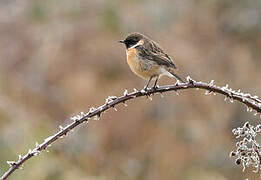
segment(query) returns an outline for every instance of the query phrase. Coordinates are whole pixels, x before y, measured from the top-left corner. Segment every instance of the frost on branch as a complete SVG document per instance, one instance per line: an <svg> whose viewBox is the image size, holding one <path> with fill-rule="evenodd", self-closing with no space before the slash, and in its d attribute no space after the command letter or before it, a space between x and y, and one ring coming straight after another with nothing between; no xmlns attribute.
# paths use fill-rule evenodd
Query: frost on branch
<svg viewBox="0 0 261 180"><path fill-rule="evenodd" d="M249 168L253 169L253 172L258 173L260 169L261 157L260 146L258 142L256 141L256 137L261 131L261 125L254 126L249 124L249 122L246 122L243 127L240 127L232 130L232 132L236 137L239 140L236 144L236 150L232 151L230 154L230 156L235 158L235 162L238 166L242 164L244 172L245 168Z"/></svg>
<svg viewBox="0 0 261 180"><path fill-rule="evenodd" d="M196 81L194 80L189 76L186 77L187 82L190 82L188 83L192 84ZM177 82L177 86L179 84L178 80Z"/></svg>
<svg viewBox="0 0 261 180"><path fill-rule="evenodd" d="M14 161L7 161L7 164L11 167L16 165L16 162Z"/></svg>
<svg viewBox="0 0 261 180"><path fill-rule="evenodd" d="M72 117L70 119L74 121L79 121L80 120L88 114L83 113L85 112L80 112L79 114ZM91 112L95 110L95 108L91 108L90 111Z"/></svg>
<svg viewBox="0 0 261 180"><path fill-rule="evenodd" d="M129 95L128 94L128 90L126 88L123 94L125 96Z"/></svg>
<svg viewBox="0 0 261 180"><path fill-rule="evenodd" d="M123 96L118 97L116 96L110 96L106 99L105 103L97 108L91 107L87 113L82 112L72 117L73 122L64 127L59 125L59 131L44 140L42 144L35 143L35 147L33 150L29 150L28 153L23 156L19 155L18 161L7 161L10 166L9 170L0 178L5 179L11 175L16 169L18 169L29 159L40 154L41 151L46 150L52 143L61 138L66 136L68 132L74 131L73 129L83 123L88 123L89 119L93 118L94 116L94 120L99 120L101 114L106 112L108 109L112 108L116 111L118 110L114 107L121 103L125 106L127 106L126 102L130 100L138 97L142 97L146 96L152 100L152 95L159 93L163 98L163 93L170 91L175 91L178 96L180 91L188 89L202 89L207 91L206 94L210 94L211 92L215 95L216 93L221 94L225 96L225 100L228 99L231 103L235 100L240 102L246 105L249 112L253 111L255 116L261 114L261 99L257 96L253 96L248 93L244 93L240 90L236 91L232 90L228 85L221 87L214 84L214 80L211 80L209 83L199 82L192 79L188 76L185 83L182 83L178 81L173 85L160 86L160 87L154 89L152 88L147 91L143 89L141 90L133 89L133 92L129 93L126 89L123 93ZM248 123L246 123L243 128L238 128L233 130L234 135L240 140L237 144L236 150L231 152L231 156L236 158L235 159L236 164L242 164L244 169L247 167L251 167L255 169L255 172L259 171L260 167L260 145L257 143L255 138L258 133L261 132L261 125L255 126L257 127L252 126Z"/></svg>
<svg viewBox="0 0 261 180"><path fill-rule="evenodd" d="M114 100L118 98L115 96L108 96L106 99L105 103L108 104L112 102Z"/></svg>

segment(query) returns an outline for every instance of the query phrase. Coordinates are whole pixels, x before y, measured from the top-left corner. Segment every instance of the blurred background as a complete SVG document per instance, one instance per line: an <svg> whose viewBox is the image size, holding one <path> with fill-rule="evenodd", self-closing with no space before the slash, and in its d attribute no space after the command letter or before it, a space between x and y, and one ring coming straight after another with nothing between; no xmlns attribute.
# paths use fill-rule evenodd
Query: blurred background
<svg viewBox="0 0 261 180"><path fill-rule="evenodd" d="M125 46L116 42L131 32L140 32L159 42L165 51L173 57L181 73L188 74L194 79L208 82L213 79L217 85L229 84L230 87L261 96L261 80L260 76L261 60L261 0L165 0L159 1L139 0L73 0L0 0L0 175L8 169L7 160L16 160L19 154L24 154L38 142L42 142L45 138L57 131L59 125L65 125L70 122L69 117L81 111L88 111L90 107L102 105L109 95L121 96L125 89L131 91L135 88L140 89L145 85L145 81L134 75L126 64ZM162 179L181 180L222 180L255 179L259 178L249 170L243 173L242 168L235 165L229 154L235 147L235 140L230 130L243 125L247 121L253 124L260 123L260 119L247 111L243 104L225 102L223 96L206 96L204 91L187 90L180 92L178 97L174 92L166 93L162 99L159 95L154 96L152 101L142 97L129 102L127 108L122 105L117 106L118 112L111 110L104 114L99 121L93 121L76 129L65 138L58 141L46 151L26 162L23 170L17 170L9 179L68 180L76 179L83 180L156 180ZM160 85L174 83L175 80L165 77L160 80Z"/></svg>

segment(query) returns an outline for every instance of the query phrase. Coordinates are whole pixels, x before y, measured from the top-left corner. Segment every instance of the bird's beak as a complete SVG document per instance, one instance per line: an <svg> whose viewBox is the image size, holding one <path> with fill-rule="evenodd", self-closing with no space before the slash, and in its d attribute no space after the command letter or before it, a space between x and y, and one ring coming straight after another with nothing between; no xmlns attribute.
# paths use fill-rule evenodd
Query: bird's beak
<svg viewBox="0 0 261 180"><path fill-rule="evenodd" d="M117 42L121 43L125 43L124 40L120 40Z"/></svg>

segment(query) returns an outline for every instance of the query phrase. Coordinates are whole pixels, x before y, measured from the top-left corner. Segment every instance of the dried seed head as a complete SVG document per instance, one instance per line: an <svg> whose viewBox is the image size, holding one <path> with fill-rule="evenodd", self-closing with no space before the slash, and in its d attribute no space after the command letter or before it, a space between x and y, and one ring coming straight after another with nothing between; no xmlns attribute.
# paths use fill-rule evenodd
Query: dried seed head
<svg viewBox="0 0 261 180"><path fill-rule="evenodd" d="M236 165L240 165L241 163L241 159L236 159L235 163Z"/></svg>
<svg viewBox="0 0 261 180"><path fill-rule="evenodd" d="M236 156L236 154L233 150L230 154L230 157L232 157Z"/></svg>

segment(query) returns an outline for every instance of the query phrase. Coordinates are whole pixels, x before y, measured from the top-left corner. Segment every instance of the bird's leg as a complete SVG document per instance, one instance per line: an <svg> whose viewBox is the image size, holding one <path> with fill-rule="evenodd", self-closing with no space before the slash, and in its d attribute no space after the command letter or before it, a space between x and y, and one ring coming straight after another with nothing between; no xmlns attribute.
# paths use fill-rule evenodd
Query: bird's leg
<svg viewBox="0 0 261 180"><path fill-rule="evenodd" d="M160 76L156 76L156 79L154 84L153 89L157 89L157 84L159 77Z"/></svg>
<svg viewBox="0 0 261 180"><path fill-rule="evenodd" d="M148 90L147 89L151 81L151 79L154 77L150 77L149 81L148 82L144 88L144 90Z"/></svg>

